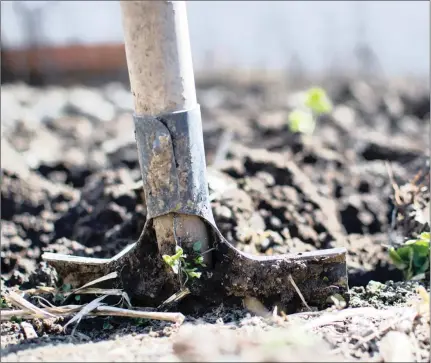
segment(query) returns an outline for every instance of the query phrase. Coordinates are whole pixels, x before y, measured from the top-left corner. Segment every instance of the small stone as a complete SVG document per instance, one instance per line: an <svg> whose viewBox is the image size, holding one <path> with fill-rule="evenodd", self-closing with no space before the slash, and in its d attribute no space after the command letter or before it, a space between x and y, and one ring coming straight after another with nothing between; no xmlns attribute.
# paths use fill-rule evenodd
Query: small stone
<svg viewBox="0 0 431 363"><path fill-rule="evenodd" d="M224 325L224 322L222 318L221 317L216 320L216 324L223 325Z"/></svg>
<svg viewBox="0 0 431 363"><path fill-rule="evenodd" d="M282 227L282 223L280 219L274 216L273 215L270 219L270 224L272 227L277 229Z"/></svg>
<svg viewBox="0 0 431 363"><path fill-rule="evenodd" d="M333 111L332 116L337 125L345 130L349 130L354 125L356 117L355 112L353 109L345 105L340 105L335 107Z"/></svg>
<svg viewBox="0 0 431 363"><path fill-rule="evenodd" d="M368 292L372 293L376 293L382 289L385 285L377 281L371 280L368 284L366 288Z"/></svg>
<svg viewBox="0 0 431 363"><path fill-rule="evenodd" d="M159 333L154 331L151 331L147 334L151 337L159 337L160 334Z"/></svg>
<svg viewBox="0 0 431 363"><path fill-rule="evenodd" d="M221 205L217 207L216 208L215 214L219 217L226 220L230 220L232 217L232 212L227 206Z"/></svg>
<svg viewBox="0 0 431 363"><path fill-rule="evenodd" d="M27 322L21 322L20 325L23 331L26 338L27 339L29 340L30 339L38 338L38 336L36 332L31 324Z"/></svg>
<svg viewBox="0 0 431 363"><path fill-rule="evenodd" d="M290 240L291 238L290 232L288 228L286 226L281 232L281 236L286 240Z"/></svg>
<svg viewBox="0 0 431 363"><path fill-rule="evenodd" d="M275 180L274 176L269 173L261 171L257 173L256 172L256 177L263 181L265 185L269 187L275 185Z"/></svg>

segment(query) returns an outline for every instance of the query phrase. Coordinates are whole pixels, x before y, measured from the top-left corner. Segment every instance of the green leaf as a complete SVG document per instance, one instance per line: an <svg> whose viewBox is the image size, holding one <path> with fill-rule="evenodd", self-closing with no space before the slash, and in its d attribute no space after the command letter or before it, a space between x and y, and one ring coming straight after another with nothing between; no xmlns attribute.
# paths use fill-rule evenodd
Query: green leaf
<svg viewBox="0 0 431 363"><path fill-rule="evenodd" d="M0 301L0 306L2 309L7 308L9 307L7 301L3 298L1 298Z"/></svg>
<svg viewBox="0 0 431 363"><path fill-rule="evenodd" d="M415 253L422 257L426 257L429 256L430 252L430 246L429 242L418 240L417 242L412 245L412 247Z"/></svg>
<svg viewBox="0 0 431 363"><path fill-rule="evenodd" d="M420 239L427 241L429 242L427 243L430 243L431 235L431 233L429 232L422 232L420 235Z"/></svg>
<svg viewBox="0 0 431 363"><path fill-rule="evenodd" d="M199 256L194 259L194 263L198 265L205 266L205 264L203 262L203 256Z"/></svg>
<svg viewBox="0 0 431 363"><path fill-rule="evenodd" d="M172 256L168 255L163 255L162 257L165 262L166 263L170 266L176 265L175 264L175 263L186 256L186 255L183 254L183 250L181 247L177 246L176 247L176 253L173 255Z"/></svg>
<svg viewBox="0 0 431 363"><path fill-rule="evenodd" d="M413 256L413 264L414 268L419 268L424 264L427 259L428 258L418 255L420 254L414 253Z"/></svg>
<svg viewBox="0 0 431 363"><path fill-rule="evenodd" d="M305 105L311 109L311 110L317 114L324 114L328 113L332 111L332 104L324 89L317 87L313 87L307 91Z"/></svg>
<svg viewBox="0 0 431 363"><path fill-rule="evenodd" d="M185 265L187 266L182 270L190 277L188 278L200 278L202 273L200 271L199 273L197 268L192 268L186 267L191 265Z"/></svg>
<svg viewBox="0 0 431 363"><path fill-rule="evenodd" d="M18 323L18 324L22 322L22 318L16 316L12 316L10 320L12 322Z"/></svg>
<svg viewBox="0 0 431 363"><path fill-rule="evenodd" d="M200 278L202 274L201 272L193 271L188 271L187 274L188 274L190 278Z"/></svg>
<svg viewBox="0 0 431 363"><path fill-rule="evenodd" d="M180 257L175 255L174 256L164 255L162 257L165 263L172 268L173 272L176 274L178 273L180 264Z"/></svg>
<svg viewBox="0 0 431 363"><path fill-rule="evenodd" d="M395 248L391 247L389 250L389 256L392 262L398 269L402 270L406 268L407 266L403 260L399 255Z"/></svg>
<svg viewBox="0 0 431 363"><path fill-rule="evenodd" d="M162 257L165 263L169 265L170 266L172 266L174 261L172 257L173 256L167 255L163 255Z"/></svg>
<svg viewBox="0 0 431 363"><path fill-rule="evenodd" d="M72 287L72 285L70 284L65 284L62 286L62 290L65 292L67 292L71 291Z"/></svg>
<svg viewBox="0 0 431 363"><path fill-rule="evenodd" d="M396 249L396 250L400 258L405 262L409 263L412 257L413 253L413 247L410 245L405 245L403 246Z"/></svg>
<svg viewBox="0 0 431 363"><path fill-rule="evenodd" d="M183 249L181 247L177 246L176 247L176 251L175 255L172 256L174 260L177 260L181 258L181 257L185 257L185 255L183 253Z"/></svg>
<svg viewBox="0 0 431 363"><path fill-rule="evenodd" d="M108 321L105 321L103 325L103 329L105 330L109 330L113 328L113 324L112 326Z"/></svg>
<svg viewBox="0 0 431 363"><path fill-rule="evenodd" d="M289 129L293 132L298 132L306 134L310 134L314 131L316 123L314 118L311 112L297 109L291 112L288 117L288 123Z"/></svg>
<svg viewBox="0 0 431 363"><path fill-rule="evenodd" d="M423 265L418 266L418 267L415 271L416 274L422 274L429 270L430 264L430 263L429 259L425 259L422 264Z"/></svg>
<svg viewBox="0 0 431 363"><path fill-rule="evenodd" d="M147 319L141 318L137 318L136 320L135 318L136 324L136 325L141 326L146 326L148 323Z"/></svg>
<svg viewBox="0 0 431 363"><path fill-rule="evenodd" d="M406 241L405 240L404 245L409 245L413 244L417 242L417 239L411 239Z"/></svg>
<svg viewBox="0 0 431 363"><path fill-rule="evenodd" d="M413 278L413 274L411 270L409 269L407 270L405 270L404 273L404 279L407 280L407 281L412 279Z"/></svg>
<svg viewBox="0 0 431 363"><path fill-rule="evenodd" d="M403 246L396 249L391 248L389 254L391 259L397 267L403 271L406 280L414 279L421 279L430 268L430 249L429 232L424 232L416 239L411 239L406 241Z"/></svg>
<svg viewBox="0 0 431 363"><path fill-rule="evenodd" d="M200 252L202 247L202 242L200 241L198 241L194 243L193 246L193 250L196 252Z"/></svg>
<svg viewBox="0 0 431 363"><path fill-rule="evenodd" d="M60 302L64 301L65 298L63 294L59 293L58 293L56 294L55 294L54 298L54 302L58 303L62 303Z"/></svg>

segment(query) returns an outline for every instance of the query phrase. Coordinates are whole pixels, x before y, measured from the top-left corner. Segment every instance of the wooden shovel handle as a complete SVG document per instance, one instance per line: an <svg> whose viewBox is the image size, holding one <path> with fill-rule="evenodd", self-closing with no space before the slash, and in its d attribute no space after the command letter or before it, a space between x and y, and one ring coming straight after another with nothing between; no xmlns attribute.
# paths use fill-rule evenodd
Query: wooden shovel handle
<svg viewBox="0 0 431 363"><path fill-rule="evenodd" d="M120 1L122 14L126 54L131 88L134 100L135 114L155 116L172 112L193 109L197 104L192 59L190 45L185 1L130 1ZM160 252L170 254L175 251L174 247L180 241L183 246L201 242L203 252L209 249L209 240L207 228L199 217L180 214L175 215L171 213L154 219L153 223ZM204 261L208 264L212 263L210 254L204 254Z"/></svg>
<svg viewBox="0 0 431 363"><path fill-rule="evenodd" d="M195 85L185 2L181 1L130 1L126 0L120 2L122 12L125 46L130 82L134 100L135 112L139 115L150 115L155 116L159 114L190 109L196 105L196 98Z"/></svg>

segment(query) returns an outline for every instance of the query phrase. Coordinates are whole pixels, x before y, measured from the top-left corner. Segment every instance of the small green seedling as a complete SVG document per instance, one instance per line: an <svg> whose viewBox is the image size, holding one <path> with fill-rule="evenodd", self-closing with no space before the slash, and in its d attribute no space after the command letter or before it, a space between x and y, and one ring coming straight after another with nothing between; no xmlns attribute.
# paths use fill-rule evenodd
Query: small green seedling
<svg viewBox="0 0 431 363"><path fill-rule="evenodd" d="M12 316L10 320L12 322L19 324L23 321L21 317L13 316Z"/></svg>
<svg viewBox="0 0 431 363"><path fill-rule="evenodd" d="M311 110L318 115L330 113L332 110L332 103L326 93L325 90L319 87L313 87L307 91L306 95L305 106Z"/></svg>
<svg viewBox="0 0 431 363"><path fill-rule="evenodd" d="M136 318L135 321L137 326L144 327L148 325L149 324L148 319L140 318Z"/></svg>
<svg viewBox="0 0 431 363"><path fill-rule="evenodd" d="M109 330L113 329L113 325L112 324L111 325L109 321L105 321L103 324L103 329L105 330Z"/></svg>
<svg viewBox="0 0 431 363"><path fill-rule="evenodd" d="M70 284L64 284L61 289L64 292L70 292L72 289L72 285Z"/></svg>
<svg viewBox="0 0 431 363"><path fill-rule="evenodd" d="M203 261L203 256L199 256L195 258L194 261L195 264L201 266L205 267L206 266Z"/></svg>
<svg viewBox="0 0 431 363"><path fill-rule="evenodd" d="M298 109L291 112L288 117L289 123L289 127L291 131L297 133L297 132L305 134L311 134L314 130L316 125L316 121L311 111Z"/></svg>
<svg viewBox="0 0 431 363"><path fill-rule="evenodd" d="M176 252L173 256L167 255L163 255L162 257L165 263L172 268L173 272L177 275L180 271L186 275L186 282L189 278L193 279L196 278L200 278L202 273L198 271L198 267L195 266L201 266L205 267L202 256L198 256L193 259L193 263L186 261L186 255L181 247L176 246ZM202 243L199 241L193 245L193 252L199 252L202 247Z"/></svg>
<svg viewBox="0 0 431 363"><path fill-rule="evenodd" d="M70 284L64 284L56 291L58 291L54 296L54 302L57 303L62 303L65 301L66 297L66 295L64 295L72 290L72 285ZM80 297L78 300L75 301L79 301ZM75 298L76 300L76 297Z"/></svg>
<svg viewBox="0 0 431 363"><path fill-rule="evenodd" d="M181 260L185 258L184 252L182 248L178 246L176 246L176 252L173 256L167 255L163 255L162 257L164 261L167 265L171 267L175 274L178 274L181 267Z"/></svg>
<svg viewBox="0 0 431 363"><path fill-rule="evenodd" d="M54 295L54 302L57 303L61 303L63 302L65 298L63 294L59 293L58 293Z"/></svg>
<svg viewBox="0 0 431 363"><path fill-rule="evenodd" d="M0 307L1 309L5 309L10 307L5 298L1 297L0 300Z"/></svg>
<svg viewBox="0 0 431 363"><path fill-rule="evenodd" d="M288 124L291 131L296 133L297 132L305 134L312 134L316 126L316 118L321 115L330 113L332 110L332 103L324 90L319 87L313 87L307 91L305 95L304 104L290 113L288 117Z"/></svg>
<svg viewBox="0 0 431 363"><path fill-rule="evenodd" d="M391 247L389 249L389 256L393 264L402 271L406 280L416 279L420 279L424 278L426 273L430 271L430 232L422 232L418 238L408 240L401 246L397 248Z"/></svg>
<svg viewBox="0 0 431 363"><path fill-rule="evenodd" d="M198 241L194 243L193 246L193 251L198 252L200 252L202 247L202 242L200 241Z"/></svg>
<svg viewBox="0 0 431 363"><path fill-rule="evenodd" d="M191 265L190 264L186 262L184 268L182 269L185 274L186 274L188 278L200 278L202 274L202 273L197 270L199 269L195 267L191 267Z"/></svg>

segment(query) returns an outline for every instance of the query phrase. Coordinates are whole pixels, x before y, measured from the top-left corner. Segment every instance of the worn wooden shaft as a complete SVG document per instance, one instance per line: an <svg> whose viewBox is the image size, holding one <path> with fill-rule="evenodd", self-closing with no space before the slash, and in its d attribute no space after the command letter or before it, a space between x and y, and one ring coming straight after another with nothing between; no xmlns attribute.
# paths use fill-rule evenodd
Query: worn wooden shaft
<svg viewBox="0 0 431 363"><path fill-rule="evenodd" d="M191 109L197 105L192 59L190 45L185 1L130 1L120 1L122 14L126 54L131 88L134 100L135 114L155 116L172 112ZM180 241L183 246L192 244L198 241L202 242L202 251L209 249L209 241L207 227L198 216L177 215L174 222L174 214L168 214L154 219L154 227L156 232L159 248L162 253L172 252L176 243ZM210 263L210 254L204 254L205 262Z"/></svg>
<svg viewBox="0 0 431 363"><path fill-rule="evenodd" d="M120 1L123 17L123 22L125 45L131 88L134 97L135 113L142 115L154 115L193 108L196 104L196 98L194 77L188 29L185 1Z"/></svg>

